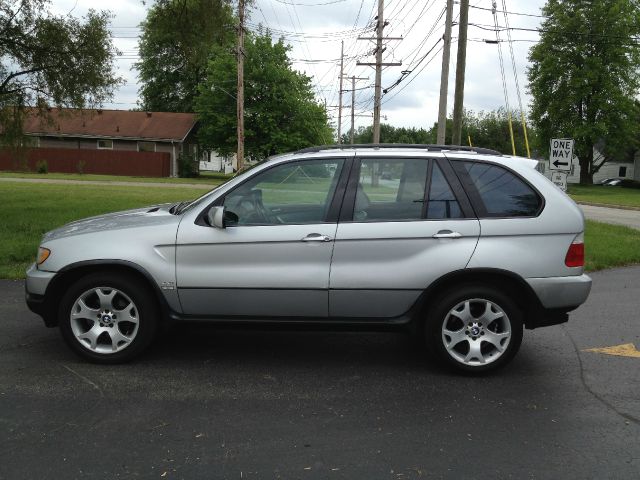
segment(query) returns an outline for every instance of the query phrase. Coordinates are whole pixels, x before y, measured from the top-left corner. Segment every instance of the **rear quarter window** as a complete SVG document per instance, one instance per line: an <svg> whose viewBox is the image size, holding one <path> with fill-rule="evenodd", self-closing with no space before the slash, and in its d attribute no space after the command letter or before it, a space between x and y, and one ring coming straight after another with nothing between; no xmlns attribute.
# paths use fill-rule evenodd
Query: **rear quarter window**
<svg viewBox="0 0 640 480"><path fill-rule="evenodd" d="M466 170L482 201L488 217L532 217L538 214L543 202L537 192L522 179L507 169L496 165L473 162L463 162Z"/></svg>

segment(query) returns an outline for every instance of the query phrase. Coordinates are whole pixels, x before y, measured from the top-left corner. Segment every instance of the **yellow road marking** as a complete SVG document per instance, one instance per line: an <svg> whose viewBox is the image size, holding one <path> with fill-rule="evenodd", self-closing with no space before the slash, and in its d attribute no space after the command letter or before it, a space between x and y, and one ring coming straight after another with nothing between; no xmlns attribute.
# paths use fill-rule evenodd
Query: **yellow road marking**
<svg viewBox="0 0 640 480"><path fill-rule="evenodd" d="M611 355L629 357L640 358L640 351L638 351L633 343L628 343L614 346L599 348L584 349L583 351L587 352L591 352L604 354Z"/></svg>

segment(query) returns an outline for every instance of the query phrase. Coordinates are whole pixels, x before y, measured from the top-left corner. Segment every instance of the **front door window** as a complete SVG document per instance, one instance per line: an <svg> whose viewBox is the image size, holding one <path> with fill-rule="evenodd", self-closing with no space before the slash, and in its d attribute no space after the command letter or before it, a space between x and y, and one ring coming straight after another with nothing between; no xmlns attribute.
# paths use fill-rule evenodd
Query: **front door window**
<svg viewBox="0 0 640 480"><path fill-rule="evenodd" d="M227 210L238 217L237 225L276 225L324 223L331 204L343 163L342 159L331 159L294 162L276 166L257 175L231 192L225 197L224 204Z"/></svg>

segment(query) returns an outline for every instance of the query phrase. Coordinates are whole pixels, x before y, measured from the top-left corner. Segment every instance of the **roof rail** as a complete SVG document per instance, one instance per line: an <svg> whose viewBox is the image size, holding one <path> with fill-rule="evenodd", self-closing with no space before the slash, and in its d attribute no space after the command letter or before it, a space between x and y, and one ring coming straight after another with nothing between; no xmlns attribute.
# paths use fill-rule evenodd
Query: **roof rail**
<svg viewBox="0 0 640 480"><path fill-rule="evenodd" d="M392 148L407 149L413 149L431 151L453 151L472 152L482 154L501 156L503 154L495 150L478 147L447 145L423 144L382 143L380 144L339 144L315 146L302 149L295 152L296 154L320 152L326 150L340 150L363 149L388 149Z"/></svg>

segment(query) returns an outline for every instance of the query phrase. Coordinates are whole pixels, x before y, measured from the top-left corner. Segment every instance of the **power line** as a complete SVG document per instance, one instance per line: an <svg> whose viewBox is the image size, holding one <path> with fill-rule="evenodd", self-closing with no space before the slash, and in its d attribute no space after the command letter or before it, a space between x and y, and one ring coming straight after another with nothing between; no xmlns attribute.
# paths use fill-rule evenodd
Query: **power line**
<svg viewBox="0 0 640 480"><path fill-rule="evenodd" d="M511 15L522 16L532 17L539 18L549 18L549 17L542 15L526 13L506 11L506 7L503 7L504 10L496 10L497 13L503 13ZM493 12L493 9L489 8L482 7L476 6L475 5L470 7L476 9L486 11Z"/></svg>
<svg viewBox="0 0 640 480"><path fill-rule="evenodd" d="M515 31L524 31L542 33L548 33L561 35L574 36L578 35L585 36L590 36L604 38L612 38L626 40L633 40L637 43L640 42L640 37L633 36L629 37L621 35L613 35L590 32L566 31L562 31L549 29L539 28L513 27L508 27L510 28L499 26L500 31L510 30ZM493 27L483 24L469 23L469 25L483 30L495 31L495 27Z"/></svg>
<svg viewBox="0 0 640 480"><path fill-rule="evenodd" d="M347 0L329 0L325 2L317 3L300 3L290 2L283 0L274 0L279 3L287 5L296 6L304 6L308 7L315 6L324 6L338 3L342 3L346 1Z"/></svg>

